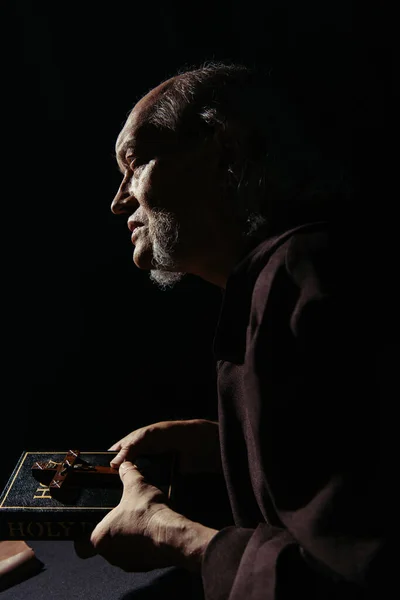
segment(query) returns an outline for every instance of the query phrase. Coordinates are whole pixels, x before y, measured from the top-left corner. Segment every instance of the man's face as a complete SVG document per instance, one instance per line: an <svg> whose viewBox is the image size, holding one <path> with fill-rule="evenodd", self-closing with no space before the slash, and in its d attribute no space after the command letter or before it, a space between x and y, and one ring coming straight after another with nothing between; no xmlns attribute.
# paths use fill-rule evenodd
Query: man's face
<svg viewBox="0 0 400 600"><path fill-rule="evenodd" d="M118 165L123 175L123 180L112 204L113 213L127 215L129 227L132 233L132 242L135 246L133 260L140 269L176 272L196 272L197 266L210 252L210 236L216 225L221 186L215 151L209 142L184 142L172 133L158 130L146 121L146 110L152 102L154 91L139 102L129 116L117 140L116 147Z"/></svg>

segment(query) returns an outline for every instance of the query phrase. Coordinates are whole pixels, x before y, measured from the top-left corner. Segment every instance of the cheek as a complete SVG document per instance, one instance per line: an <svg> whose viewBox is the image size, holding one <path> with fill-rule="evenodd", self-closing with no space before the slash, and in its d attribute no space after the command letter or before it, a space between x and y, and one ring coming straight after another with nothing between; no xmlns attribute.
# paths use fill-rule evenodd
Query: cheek
<svg viewBox="0 0 400 600"><path fill-rule="evenodd" d="M132 176L130 180L127 188L130 195L134 197L137 197L138 193L138 181Z"/></svg>
<svg viewBox="0 0 400 600"><path fill-rule="evenodd" d="M187 183L179 170L175 165L165 162L161 162L153 169L146 181L146 194L149 207L163 208L174 212L176 206L181 203L181 199L187 197Z"/></svg>
<svg viewBox="0 0 400 600"><path fill-rule="evenodd" d="M132 197L138 202L140 206L145 212L149 212L154 207L156 207L162 204L162 187L161 191L151 170L152 169L145 170L140 175L131 179L128 190Z"/></svg>

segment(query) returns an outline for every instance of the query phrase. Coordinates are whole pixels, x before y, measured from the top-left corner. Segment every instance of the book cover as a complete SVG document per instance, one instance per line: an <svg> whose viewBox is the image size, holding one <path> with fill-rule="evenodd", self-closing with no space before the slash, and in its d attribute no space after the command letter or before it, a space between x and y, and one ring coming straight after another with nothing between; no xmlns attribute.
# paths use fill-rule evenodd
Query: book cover
<svg viewBox="0 0 400 600"><path fill-rule="evenodd" d="M33 475L33 466L38 463L54 466L55 470L64 460L68 451L51 452L23 451L0 497L0 540L70 540L84 533L89 533L102 518L119 503L122 493L122 483L118 475L114 476L114 485L106 485L100 484L83 487L75 485L69 485L68 493L56 497L52 494L49 483L41 483ZM135 462L148 481L163 491L167 498L171 497L174 462L174 455L158 455L153 457L140 457ZM86 464L98 467L108 467L112 458L118 452L81 452L80 457Z"/></svg>

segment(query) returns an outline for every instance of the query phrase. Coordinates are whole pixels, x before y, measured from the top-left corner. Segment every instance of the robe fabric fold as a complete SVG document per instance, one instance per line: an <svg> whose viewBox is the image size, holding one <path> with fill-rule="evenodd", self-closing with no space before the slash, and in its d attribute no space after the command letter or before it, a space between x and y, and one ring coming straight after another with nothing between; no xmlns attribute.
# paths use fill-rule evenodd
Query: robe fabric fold
<svg viewBox="0 0 400 600"><path fill-rule="evenodd" d="M206 600L270 600L350 598L376 598L376 588L385 576L383 556L388 549L389 513L385 513L386 489L381 467L379 408L372 325L369 338L365 314L351 287L347 287L341 275L346 272L337 240L326 222L304 224L262 242L240 261L228 279L214 342L218 376L219 419L222 462L235 525L221 530L210 543L203 560L202 575Z"/></svg>

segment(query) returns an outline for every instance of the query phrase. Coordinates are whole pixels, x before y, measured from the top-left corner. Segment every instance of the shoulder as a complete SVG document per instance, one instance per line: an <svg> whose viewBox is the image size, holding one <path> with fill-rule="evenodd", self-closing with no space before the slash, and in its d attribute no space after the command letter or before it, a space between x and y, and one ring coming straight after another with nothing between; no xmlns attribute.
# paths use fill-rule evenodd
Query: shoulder
<svg viewBox="0 0 400 600"><path fill-rule="evenodd" d="M278 280L282 283L285 278L292 281L296 286L301 287L311 278L319 278L327 283L332 277L332 273L334 249L334 237L327 223L312 223L287 231L271 240L267 240L259 246L259 259L261 267L258 274L256 288L261 285L263 287Z"/></svg>
<svg viewBox="0 0 400 600"><path fill-rule="evenodd" d="M288 242L285 255L285 264L287 272L292 281L300 288L307 286L312 283L321 286L327 290L332 288L334 284L333 280L334 274L334 254L335 246L332 233L326 228L307 232L297 232L292 236Z"/></svg>
<svg viewBox="0 0 400 600"><path fill-rule="evenodd" d="M260 266L253 290L252 307L252 312L255 322L259 323L269 314L278 319L283 318L288 319L298 302L300 297L320 297L327 294L332 285L331 269L329 256L331 252L328 228L323 224L311 224L286 232L273 240L263 242L258 249L258 260Z"/></svg>

